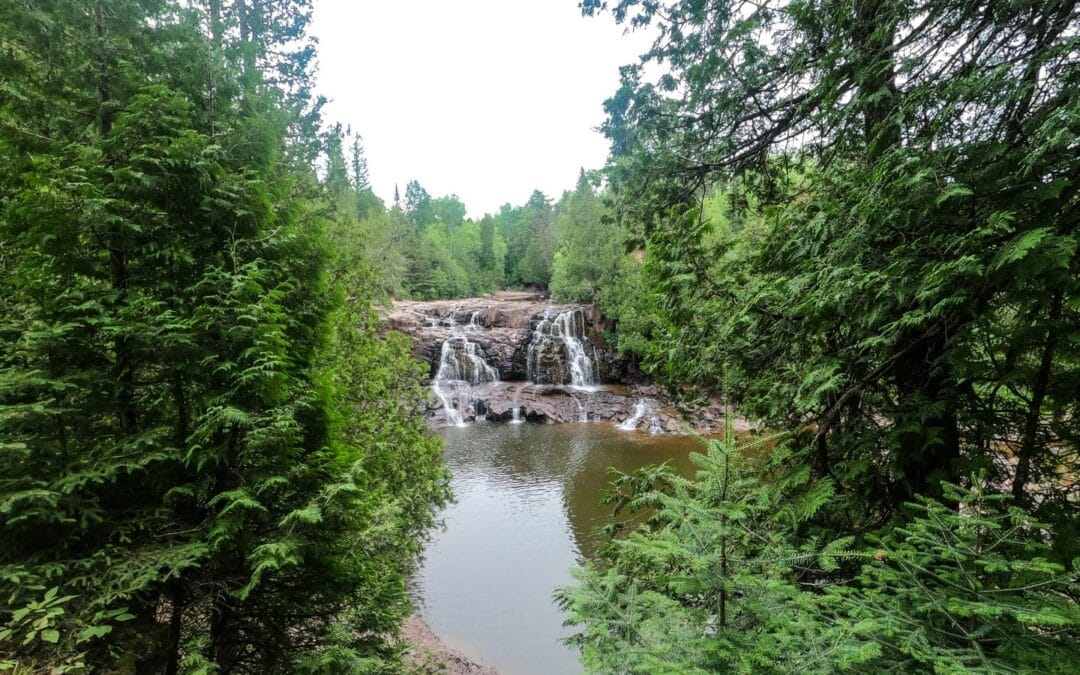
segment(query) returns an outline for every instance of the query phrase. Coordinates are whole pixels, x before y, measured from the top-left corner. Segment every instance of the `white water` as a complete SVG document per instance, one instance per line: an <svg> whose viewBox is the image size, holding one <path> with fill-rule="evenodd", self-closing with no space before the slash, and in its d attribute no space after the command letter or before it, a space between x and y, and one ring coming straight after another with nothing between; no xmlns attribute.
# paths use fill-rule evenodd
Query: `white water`
<svg viewBox="0 0 1080 675"><path fill-rule="evenodd" d="M451 326L455 328L454 333L442 343L438 370L432 383L432 390L441 402L448 424L460 427L466 426L464 418L475 404L472 388L476 385L498 381L498 373L496 369L487 364L476 343L471 342L455 325L451 316L449 320ZM468 328L474 327L477 316L474 312Z"/></svg>
<svg viewBox="0 0 1080 675"><path fill-rule="evenodd" d="M658 433L661 429L658 416L656 414L653 403L649 400L644 398L638 400L632 415L621 423L616 426L620 431L635 431L638 427L647 414L649 418L648 430L650 434Z"/></svg>
<svg viewBox="0 0 1080 675"><path fill-rule="evenodd" d="M457 306L445 317L422 316L430 327L446 327L450 329L448 337L442 342L437 369L431 384L433 392L441 405L446 425L464 427L470 418L486 419L483 402L491 389L477 390L478 386L499 382L499 372L486 362L483 351L475 341L476 333L485 329L479 311L472 311L465 322L465 314ZM527 350L526 376L533 382L549 384L564 384L568 378L571 387L588 390L596 383L593 362L589 355L591 349L585 339L587 328L585 314L579 307L562 311L547 309L535 324ZM511 422L517 424L525 422L525 411L519 402L520 390L516 388L511 408ZM577 420L584 422L589 420L588 402L573 396L578 411Z"/></svg>
<svg viewBox="0 0 1080 675"><path fill-rule="evenodd" d="M521 389L519 388L514 390L514 393L511 405L512 405L511 418L510 424L521 424L525 421L522 415L522 410L520 404L520 395Z"/></svg>
<svg viewBox="0 0 1080 675"><path fill-rule="evenodd" d="M579 421L584 422L588 422L588 410L586 406L582 404L581 400L576 396L571 396L577 405L579 417Z"/></svg>
<svg viewBox="0 0 1080 675"><path fill-rule="evenodd" d="M529 379L534 382L542 382L543 377L535 356L536 350L553 341L560 342L564 351L572 387L586 387L596 384L592 361L587 354L583 340L586 331L584 313L579 309L570 309L552 316L551 310L546 310L543 316L534 329L527 353L527 371Z"/></svg>

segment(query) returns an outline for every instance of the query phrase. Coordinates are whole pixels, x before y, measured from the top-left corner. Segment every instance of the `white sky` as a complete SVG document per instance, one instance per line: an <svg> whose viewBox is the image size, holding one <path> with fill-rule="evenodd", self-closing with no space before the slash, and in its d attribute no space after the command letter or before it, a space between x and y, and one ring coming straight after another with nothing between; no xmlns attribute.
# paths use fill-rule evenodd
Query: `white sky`
<svg viewBox="0 0 1080 675"><path fill-rule="evenodd" d="M350 125L363 136L373 188L390 205L396 182L404 199L405 184L414 177L434 196L457 193L474 217L497 210L502 203L523 204L535 188L554 198L575 184L579 167L600 168L607 157L607 141L595 128L605 119L601 103L617 91L619 66L634 61L650 45L646 33L623 34L610 15L584 19L575 0L316 0L311 33L319 39L318 91L331 100L325 111L325 120Z"/></svg>

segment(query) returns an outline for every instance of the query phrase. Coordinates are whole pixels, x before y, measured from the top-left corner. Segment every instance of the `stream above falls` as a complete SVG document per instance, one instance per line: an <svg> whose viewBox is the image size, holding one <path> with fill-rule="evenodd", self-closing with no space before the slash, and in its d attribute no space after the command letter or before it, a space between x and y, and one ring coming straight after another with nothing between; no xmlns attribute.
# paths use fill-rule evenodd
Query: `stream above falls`
<svg viewBox="0 0 1080 675"><path fill-rule="evenodd" d="M446 461L453 474L452 485L456 500L443 514L445 529L435 532L413 584L419 612L442 641L474 660L497 668L501 675L556 675L582 672L576 652L559 641L571 632L551 597L556 587L572 582L569 569L594 555L604 539L597 529L608 521L611 512L600 504L601 493L610 480L609 467L625 472L668 460L685 476L691 472L690 452L702 450L700 443L691 437L619 431L614 425L573 423L554 425L479 422L465 427L443 427L440 432L447 442Z"/></svg>

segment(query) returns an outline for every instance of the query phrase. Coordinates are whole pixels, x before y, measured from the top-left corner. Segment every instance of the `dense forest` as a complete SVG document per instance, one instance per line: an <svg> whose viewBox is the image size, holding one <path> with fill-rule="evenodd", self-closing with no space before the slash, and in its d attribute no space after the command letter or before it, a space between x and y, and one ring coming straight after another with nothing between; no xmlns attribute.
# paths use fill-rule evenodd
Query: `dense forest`
<svg viewBox="0 0 1080 675"><path fill-rule="evenodd" d="M614 329L605 337L691 413L704 401L721 399L768 431L710 440L691 479L665 465L618 477L607 495L618 520L608 546L557 593L587 670L603 673L817 672L1072 673L1080 661L1080 6L1070 0L965 1L582 0L583 14L658 36L605 105L610 160L557 198L535 190L524 203L473 219L457 195L434 197L414 179L388 204L373 193L361 135L324 119L312 86L311 0L49 0L0 3L0 503L0 672L402 672L398 627L410 611L407 583L438 510L450 497L440 441L424 427L424 366L411 358L405 336L379 333L378 307L393 299L462 298L514 287L546 290L554 299L596 304Z"/></svg>
<svg viewBox="0 0 1080 675"><path fill-rule="evenodd" d="M1080 197L1080 13L1074 1L969 2L964 0L804 2L585 0L583 10L632 26L651 26L659 37L640 63L623 68L621 89L607 102L609 207L644 262L606 291L623 345L644 355L646 368L688 398L719 394L777 433L777 437L712 443L693 481L661 469L623 478L611 498L619 509L644 512L649 521L580 574L580 585L561 592L587 666L599 672L1075 672L1080 659L1078 448L1080 401Z"/></svg>
<svg viewBox="0 0 1080 675"><path fill-rule="evenodd" d="M358 235L356 210L342 205L317 171L329 142L319 131L321 102L310 95L312 46L303 34L312 9L306 0L181 2L170 0L53 1L0 3L0 451L0 670L7 672L144 672L148 673L397 672L400 648L389 641L410 609L405 585L437 507L448 497L440 444L413 412L427 400L405 338L378 338L372 302L382 292L369 247Z"/></svg>
<svg viewBox="0 0 1080 675"><path fill-rule="evenodd" d="M467 206L455 195L434 198L415 180L407 183L404 197L396 190L394 203L389 208L371 191L361 139L336 127L331 133L326 166L327 182L344 210L356 209L359 234L384 263L376 284L385 297L425 300L477 296L508 288L549 288L558 297L583 301L595 299L608 268L615 266L622 253L622 232L606 217L598 190L600 176L581 170L575 190L565 192L556 203L536 189L522 206L503 205L497 214L486 214L478 221L466 218ZM602 256L602 261L587 262L589 246L599 246L592 252Z"/></svg>

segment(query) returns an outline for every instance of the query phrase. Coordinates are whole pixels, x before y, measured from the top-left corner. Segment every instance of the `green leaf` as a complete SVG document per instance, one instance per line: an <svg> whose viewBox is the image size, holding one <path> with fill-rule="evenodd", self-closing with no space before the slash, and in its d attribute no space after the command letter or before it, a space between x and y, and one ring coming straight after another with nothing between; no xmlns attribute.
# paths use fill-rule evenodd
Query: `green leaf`
<svg viewBox="0 0 1080 675"><path fill-rule="evenodd" d="M102 637L112 632L113 628L109 625L100 625L98 626L91 626L86 628L80 632L78 640L79 642L83 642Z"/></svg>

